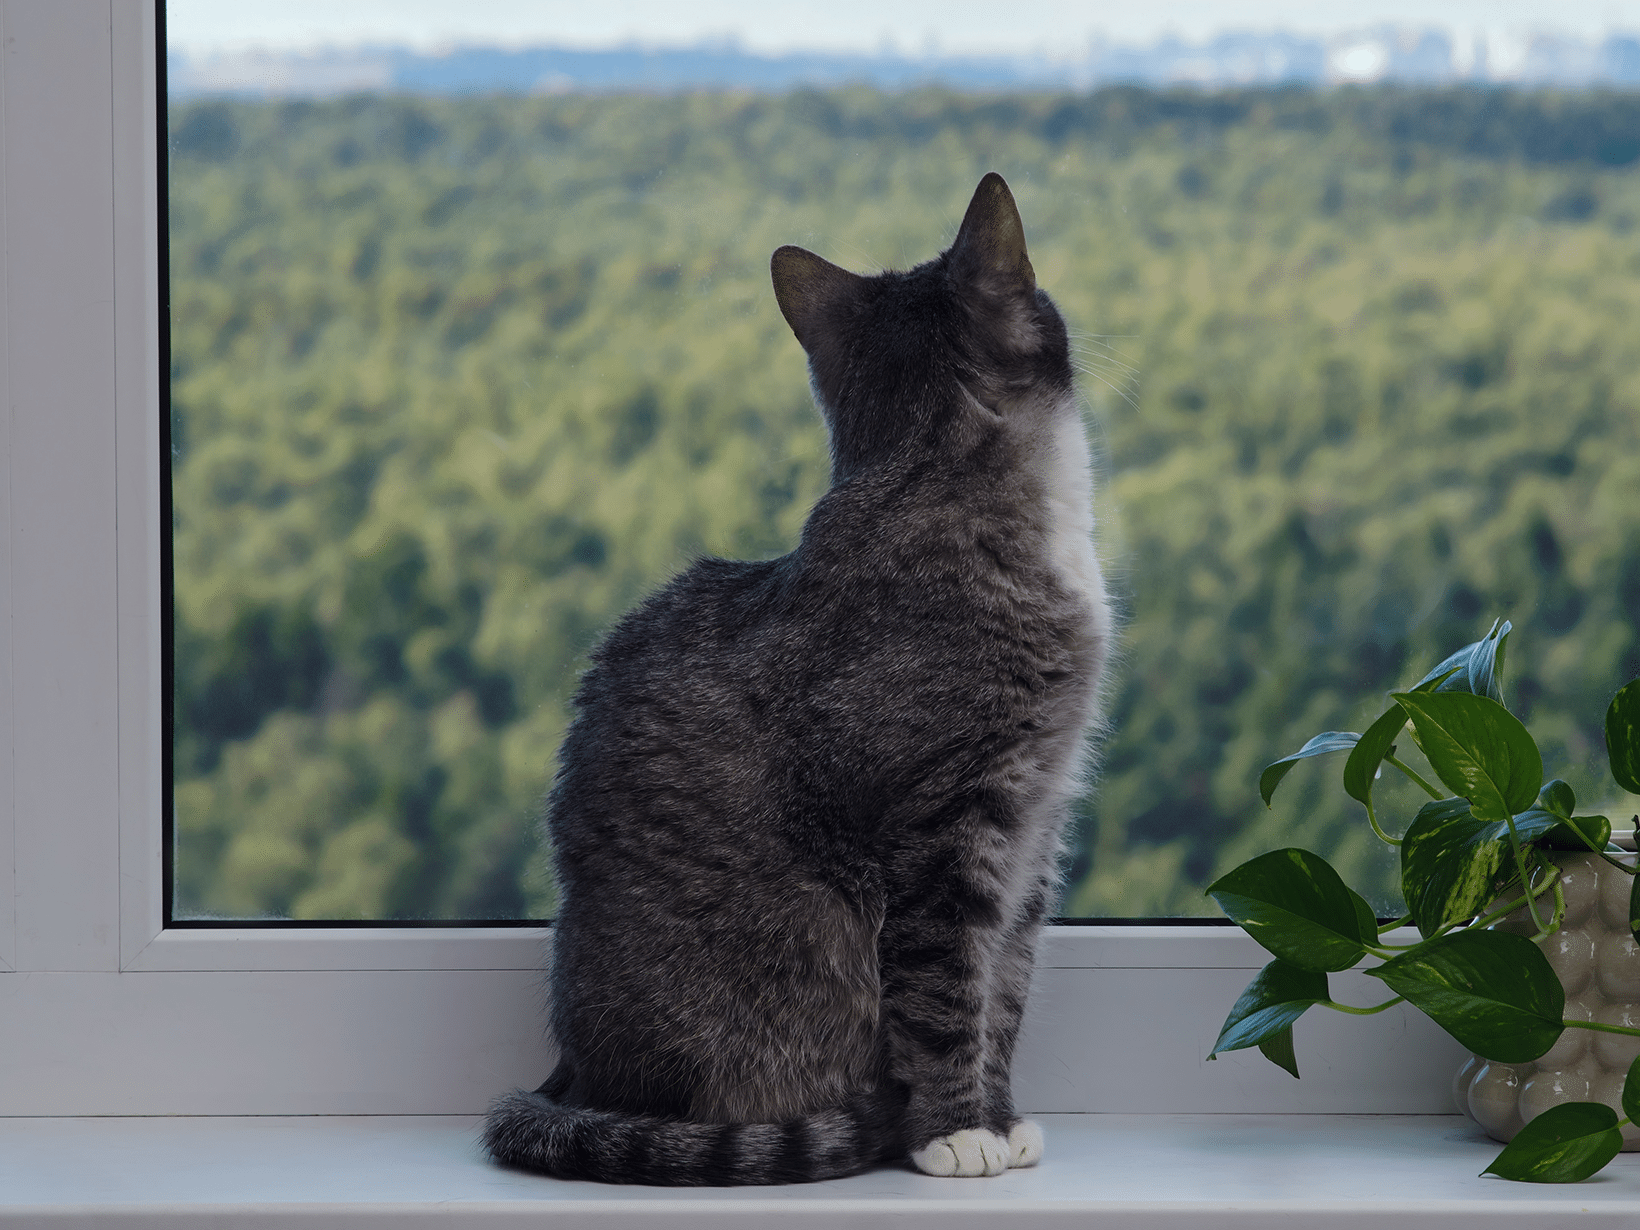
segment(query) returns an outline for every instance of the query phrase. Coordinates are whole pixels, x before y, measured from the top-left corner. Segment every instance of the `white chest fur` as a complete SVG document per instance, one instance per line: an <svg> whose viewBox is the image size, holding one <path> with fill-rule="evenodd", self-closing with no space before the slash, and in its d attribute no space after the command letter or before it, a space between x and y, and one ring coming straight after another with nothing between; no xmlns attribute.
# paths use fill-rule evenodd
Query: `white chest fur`
<svg viewBox="0 0 1640 1230"><path fill-rule="evenodd" d="M1091 458L1081 420L1074 405L1061 406L1053 436L1046 486L1050 558L1064 586L1086 597L1093 620L1102 632L1107 621L1105 593L1100 569L1094 549L1092 495Z"/></svg>

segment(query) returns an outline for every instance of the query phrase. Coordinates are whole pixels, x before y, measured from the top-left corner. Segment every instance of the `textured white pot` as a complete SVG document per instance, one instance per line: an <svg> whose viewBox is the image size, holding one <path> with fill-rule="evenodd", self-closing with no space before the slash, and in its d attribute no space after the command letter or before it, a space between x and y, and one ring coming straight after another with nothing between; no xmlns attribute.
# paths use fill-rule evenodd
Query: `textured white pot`
<svg viewBox="0 0 1640 1230"><path fill-rule="evenodd" d="M1640 950L1627 926L1631 878L1594 855L1556 852L1550 858L1561 867L1566 910L1562 926L1543 942L1542 948L1566 991L1565 1017L1640 1028ZM1533 1063L1510 1065L1473 1057L1454 1075L1453 1092L1458 1108L1496 1140L1507 1142L1532 1118L1559 1102L1602 1101L1618 1111L1627 1070L1640 1051L1640 1038L1568 1027L1553 1047ZM1499 927L1528 935L1534 930L1524 908L1500 922ZM1624 1127L1624 1151L1640 1151L1640 1127Z"/></svg>

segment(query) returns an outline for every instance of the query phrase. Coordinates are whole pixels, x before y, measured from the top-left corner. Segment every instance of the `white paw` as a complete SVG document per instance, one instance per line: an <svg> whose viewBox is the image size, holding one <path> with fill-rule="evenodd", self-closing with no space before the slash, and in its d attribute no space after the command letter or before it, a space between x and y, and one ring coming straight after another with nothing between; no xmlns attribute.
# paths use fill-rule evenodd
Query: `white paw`
<svg viewBox="0 0 1640 1230"><path fill-rule="evenodd" d="M988 1129L976 1128L960 1130L938 1138L912 1154L913 1163L924 1173L941 1177L968 1177L997 1175L1009 1168L1010 1144Z"/></svg>
<svg viewBox="0 0 1640 1230"><path fill-rule="evenodd" d="M1035 1166L1044 1154L1044 1138L1041 1128L1033 1121L1021 1120L1013 1126L1008 1136L1009 1166L1015 1168Z"/></svg>

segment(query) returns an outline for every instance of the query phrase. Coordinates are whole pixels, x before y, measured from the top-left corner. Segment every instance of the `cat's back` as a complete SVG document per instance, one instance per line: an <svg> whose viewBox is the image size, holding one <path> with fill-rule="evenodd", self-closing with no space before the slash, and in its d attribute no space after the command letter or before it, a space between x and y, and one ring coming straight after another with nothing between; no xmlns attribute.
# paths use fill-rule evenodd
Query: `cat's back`
<svg viewBox="0 0 1640 1230"><path fill-rule="evenodd" d="M1071 726L1093 679L1086 648L1104 615L1086 536L1054 520L1055 495L1026 443L1000 433L965 470L939 465L880 468L835 486L815 507L797 550L774 561L700 560L624 618L600 646L578 694L578 717L561 753L554 840L569 853L590 823L602 849L618 844L616 826L653 854L656 828L682 833L698 819L710 833L758 843L791 825L835 824L874 815L930 775L962 775L1029 730Z"/></svg>
<svg viewBox="0 0 1640 1230"><path fill-rule="evenodd" d="M641 823L648 817L667 819L666 798L715 793L726 805L756 785L751 766L757 713L763 704L758 679L767 673L770 643L789 620L790 557L766 561L699 560L623 616L595 649L575 695L576 716L562 746L549 816L555 842L564 851L575 838L577 823L588 812Z"/></svg>

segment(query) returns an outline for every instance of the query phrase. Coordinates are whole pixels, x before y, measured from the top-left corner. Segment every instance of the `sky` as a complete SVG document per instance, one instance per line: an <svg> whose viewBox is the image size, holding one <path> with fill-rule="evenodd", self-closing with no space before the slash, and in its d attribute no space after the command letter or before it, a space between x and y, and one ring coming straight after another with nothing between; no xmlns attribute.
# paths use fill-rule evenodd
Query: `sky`
<svg viewBox="0 0 1640 1230"><path fill-rule="evenodd" d="M610 46L636 39L654 45L684 45L731 37L749 50L776 52L798 49L959 53L1081 52L1095 34L1117 43L1145 44L1169 33L1199 42L1224 29L1284 29L1301 33L1339 33L1385 23L1423 28L1435 26L1499 41L1543 30L1593 37L1615 30L1640 31L1640 0L1266 0L1147 0L1142 4L1092 0L691 0L269 0L255 5L221 0L167 0L170 45L195 56L257 48L298 49L389 43L429 49L456 44Z"/></svg>

